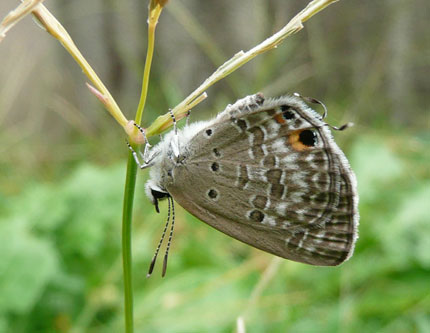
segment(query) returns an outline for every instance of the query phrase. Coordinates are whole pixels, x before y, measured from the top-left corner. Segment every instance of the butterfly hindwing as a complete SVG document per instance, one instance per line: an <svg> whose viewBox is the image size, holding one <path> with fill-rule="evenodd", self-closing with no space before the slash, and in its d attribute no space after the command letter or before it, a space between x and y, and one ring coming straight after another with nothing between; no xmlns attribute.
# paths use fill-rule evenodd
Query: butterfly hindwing
<svg viewBox="0 0 430 333"><path fill-rule="evenodd" d="M268 252L293 260L318 265L336 265L346 260L352 252L356 236L356 226L358 222L357 201L355 178L344 155L333 140L330 131L319 115L309 108L299 97L285 97L277 100L226 110L204 129L196 135L187 147L189 154L186 165L175 168L174 181L167 189L179 204L203 221L221 231L237 239Z"/></svg>

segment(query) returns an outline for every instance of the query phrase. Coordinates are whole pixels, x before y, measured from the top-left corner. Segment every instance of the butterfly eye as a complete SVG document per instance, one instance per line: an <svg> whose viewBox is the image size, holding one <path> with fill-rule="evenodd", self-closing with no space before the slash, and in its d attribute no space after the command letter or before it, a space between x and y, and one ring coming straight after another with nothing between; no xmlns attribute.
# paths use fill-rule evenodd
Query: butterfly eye
<svg viewBox="0 0 430 333"><path fill-rule="evenodd" d="M170 194L166 192L156 191L158 190L151 189L151 193L153 197L153 203L158 214L160 212L159 210L158 201L166 198L170 197Z"/></svg>
<svg viewBox="0 0 430 333"><path fill-rule="evenodd" d="M171 195L167 192L162 192L157 190L151 189L151 193L154 198L159 199L163 199L168 197Z"/></svg>

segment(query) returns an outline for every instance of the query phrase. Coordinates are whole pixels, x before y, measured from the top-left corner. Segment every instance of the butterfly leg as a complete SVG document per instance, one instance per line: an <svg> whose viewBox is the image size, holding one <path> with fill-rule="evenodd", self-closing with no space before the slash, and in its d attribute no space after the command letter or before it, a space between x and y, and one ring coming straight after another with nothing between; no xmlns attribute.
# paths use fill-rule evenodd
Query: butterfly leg
<svg viewBox="0 0 430 333"><path fill-rule="evenodd" d="M150 156L150 149L152 146L150 145L145 133L142 127L137 124L134 124L139 130L141 132L145 139L145 145L144 152L139 151L140 157L142 158L143 162L144 163L141 163L138 156L136 152L131 146L127 140L126 139L126 143L128 147L131 151L134 159L137 165L142 169L146 168L152 165L151 161L152 162L154 158L158 155L158 151Z"/></svg>
<svg viewBox="0 0 430 333"><path fill-rule="evenodd" d="M169 111L172 118L174 132L175 134L171 142L171 146L173 153L177 160L179 159L180 152L179 151L179 139L177 131L177 124L175 116L173 113L173 112L170 108Z"/></svg>
<svg viewBox="0 0 430 333"><path fill-rule="evenodd" d="M324 110L324 112L322 116L322 119L326 118L328 111L325 105L325 104L318 100L314 98L310 97L305 97L300 95L299 93L295 92L293 95L300 98L306 102L309 103L318 104L322 106Z"/></svg>
<svg viewBox="0 0 430 333"><path fill-rule="evenodd" d="M327 116L328 112L327 108L324 103L320 101L317 99L310 97L304 97L299 94L300 93L295 92L293 95L300 98L306 102L309 103L318 104L322 106L324 110L324 112L321 119L324 120ZM331 125L326 123L326 125L333 129L334 130L338 131L342 131L350 127L354 126L354 124L350 122L347 123L339 127Z"/></svg>
<svg viewBox="0 0 430 333"><path fill-rule="evenodd" d="M190 125L189 124L189 119L191 114L191 110L188 110L186 114L186 126Z"/></svg>
<svg viewBox="0 0 430 333"><path fill-rule="evenodd" d="M131 146L127 140L126 139L126 143L128 147L132 153L134 159L137 165L142 169L143 169L150 166L148 162L147 164L145 161L142 163L140 161L138 156L136 152Z"/></svg>

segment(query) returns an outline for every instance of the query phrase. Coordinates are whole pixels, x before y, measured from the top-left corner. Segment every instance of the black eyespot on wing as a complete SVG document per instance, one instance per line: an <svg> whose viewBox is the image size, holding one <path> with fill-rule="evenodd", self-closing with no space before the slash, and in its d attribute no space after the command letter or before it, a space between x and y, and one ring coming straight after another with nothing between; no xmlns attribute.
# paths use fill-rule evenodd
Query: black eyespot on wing
<svg viewBox="0 0 430 333"><path fill-rule="evenodd" d="M207 136L211 136L213 132L212 129L207 129L206 132Z"/></svg>
<svg viewBox="0 0 430 333"><path fill-rule="evenodd" d="M216 157L220 157L221 155L218 149L216 147L215 149L214 147L213 152Z"/></svg>
<svg viewBox="0 0 430 333"><path fill-rule="evenodd" d="M293 119L295 116L295 115L292 108L290 106L286 105L281 105L282 115L284 119L289 120Z"/></svg>
<svg viewBox="0 0 430 333"><path fill-rule="evenodd" d="M217 162L213 162L215 163L212 163L211 167L212 171L216 172L217 171L219 170L219 164Z"/></svg>
<svg viewBox="0 0 430 333"><path fill-rule="evenodd" d="M218 192L215 190L214 189L210 189L208 192L208 196L212 199L216 199L218 196Z"/></svg>
<svg viewBox="0 0 430 333"><path fill-rule="evenodd" d="M254 221L255 222L262 222L264 218L264 214L260 211L258 210L252 210L249 216L250 220Z"/></svg>
<svg viewBox="0 0 430 333"><path fill-rule="evenodd" d="M283 118L287 120L290 120L294 118L295 116L293 112L291 111L286 111L284 112L283 113Z"/></svg>
<svg viewBox="0 0 430 333"><path fill-rule="evenodd" d="M317 136L315 132L311 130L303 130L299 135L299 140L302 144L306 146L311 147L315 146L317 143Z"/></svg>

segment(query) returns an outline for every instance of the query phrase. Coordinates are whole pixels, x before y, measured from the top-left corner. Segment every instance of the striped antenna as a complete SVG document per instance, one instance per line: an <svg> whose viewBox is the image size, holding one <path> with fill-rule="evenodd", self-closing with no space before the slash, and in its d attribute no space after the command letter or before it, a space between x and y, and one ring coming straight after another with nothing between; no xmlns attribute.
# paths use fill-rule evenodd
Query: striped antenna
<svg viewBox="0 0 430 333"><path fill-rule="evenodd" d="M172 197L168 196L168 213L166 223L160 240L157 247L150 265L149 270L147 274L148 279L151 275L153 271L154 267L160 248L165 236L170 220L171 204L170 200L171 198ZM173 222L174 220L174 209L173 211ZM165 274L165 270L163 267L163 271ZM170 241L170 237L169 237L169 243ZM173 198L172 201L173 203Z"/></svg>
<svg viewBox="0 0 430 333"><path fill-rule="evenodd" d="M175 215L174 202L172 197L170 195L168 198L169 202L171 199L172 209L172 220L170 232L165 254L163 264L162 277L164 277L166 273L167 267L167 263L169 251L173 234L174 228L175 219ZM169 203L169 208L170 206L170 201Z"/></svg>

